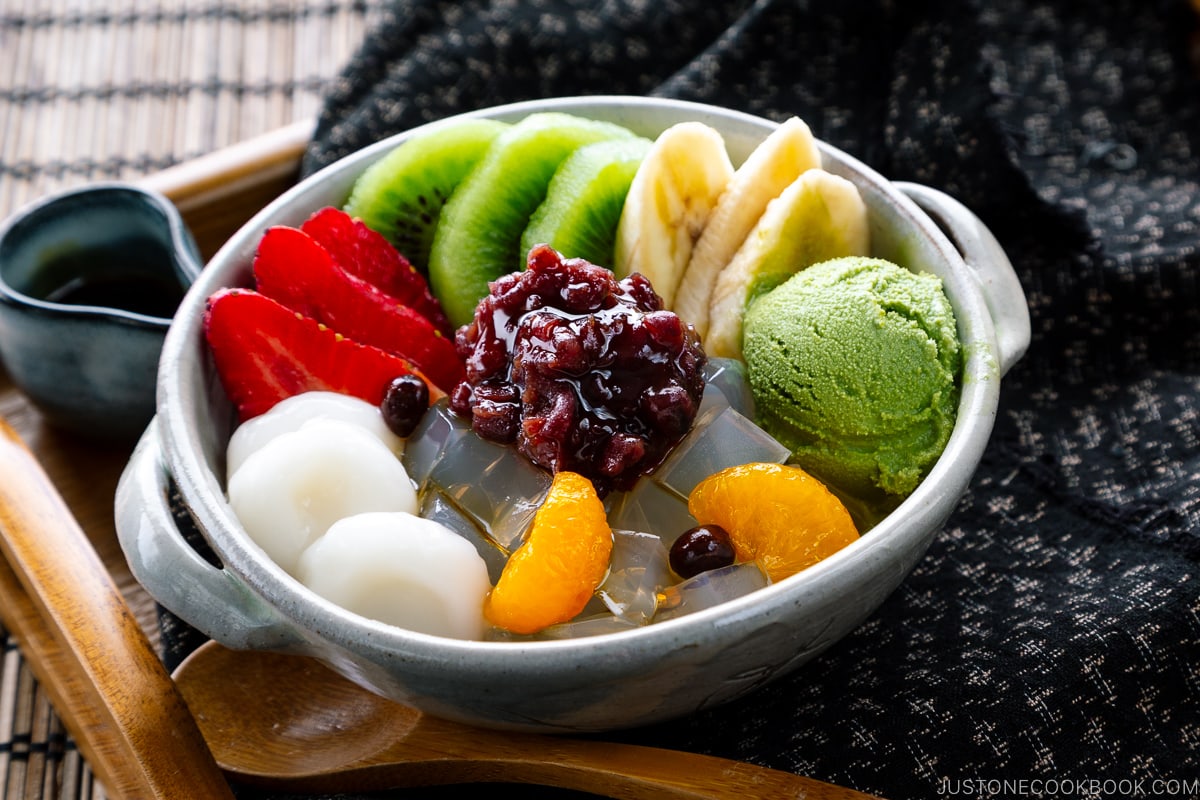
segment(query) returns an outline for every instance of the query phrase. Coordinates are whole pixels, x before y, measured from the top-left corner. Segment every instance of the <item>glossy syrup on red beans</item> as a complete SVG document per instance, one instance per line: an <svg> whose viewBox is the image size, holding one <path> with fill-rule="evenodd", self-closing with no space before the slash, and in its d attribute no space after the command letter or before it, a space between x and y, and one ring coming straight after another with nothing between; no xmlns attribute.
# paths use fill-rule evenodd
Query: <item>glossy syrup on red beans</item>
<svg viewBox="0 0 1200 800"><path fill-rule="evenodd" d="M548 246L540 246L529 252L527 269L494 280L490 294L478 304L473 321L458 330L455 345L466 363L466 379L450 393L451 409L470 420L475 433L494 442L514 443L527 458L550 471L571 470L591 478L600 493L630 487L638 476L654 468L691 427L703 393L705 356L694 330L663 306L649 282L638 273L618 281L612 272L581 259L565 258Z"/></svg>

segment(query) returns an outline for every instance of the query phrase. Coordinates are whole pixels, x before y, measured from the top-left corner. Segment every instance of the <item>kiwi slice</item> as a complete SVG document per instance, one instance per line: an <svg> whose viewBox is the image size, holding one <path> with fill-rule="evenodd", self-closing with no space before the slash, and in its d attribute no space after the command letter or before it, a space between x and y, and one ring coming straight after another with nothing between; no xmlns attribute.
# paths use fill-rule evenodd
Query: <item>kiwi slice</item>
<svg viewBox="0 0 1200 800"><path fill-rule="evenodd" d="M446 202L435 230L429 261L429 281L453 325L463 325L472 319L477 302L489 292L488 283L506 273L523 268L525 263L521 248L521 236L547 192L548 186L559 165L577 148L593 142L634 137L633 133L622 126L583 118L560 112L543 112L528 116L501 134Z"/></svg>
<svg viewBox="0 0 1200 800"><path fill-rule="evenodd" d="M490 119L466 119L409 139L369 167L355 182L344 210L381 234L421 272L426 274L430 249L437 221L445 202L498 136L510 125Z"/></svg>
<svg viewBox="0 0 1200 800"><path fill-rule="evenodd" d="M625 198L636 171L652 144L650 140L639 137L598 142L580 147L564 160L552 178L544 200L534 213L521 238L521 252L526 253L538 244L548 244L566 257L579 257L601 266L613 268L616 232Z"/></svg>

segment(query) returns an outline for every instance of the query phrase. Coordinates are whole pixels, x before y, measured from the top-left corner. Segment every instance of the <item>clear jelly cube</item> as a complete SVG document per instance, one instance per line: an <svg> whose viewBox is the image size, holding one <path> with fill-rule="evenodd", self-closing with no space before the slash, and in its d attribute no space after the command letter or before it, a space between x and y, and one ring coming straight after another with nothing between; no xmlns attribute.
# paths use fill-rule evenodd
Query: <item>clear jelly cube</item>
<svg viewBox="0 0 1200 800"><path fill-rule="evenodd" d="M551 626L539 632L536 638L547 639L561 639L576 638L623 632L636 628L639 624L624 618L606 614L589 617L581 617L566 623Z"/></svg>
<svg viewBox="0 0 1200 800"><path fill-rule="evenodd" d="M706 386L718 389L724 397L726 402L744 416L752 419L754 415L754 402L744 362L739 359L721 358L709 358L704 369Z"/></svg>
<svg viewBox="0 0 1200 800"><path fill-rule="evenodd" d="M706 425L714 419L716 415L729 406L728 400L721 390L709 383L704 389L701 402L692 423L692 430Z"/></svg>
<svg viewBox="0 0 1200 800"><path fill-rule="evenodd" d="M672 586L668 586L660 593L658 609L654 619L658 621L671 619L712 607L762 588L771 582L756 562L744 562L713 570L707 571Z"/></svg>
<svg viewBox="0 0 1200 800"><path fill-rule="evenodd" d="M654 615L657 605L657 596L660 588L671 582L671 576L667 550L662 540L656 535L626 530L613 530L614 543L608 576L596 592L597 596L612 615L624 618L636 624L644 624Z"/></svg>
<svg viewBox="0 0 1200 800"><path fill-rule="evenodd" d="M469 423L451 412L444 398L431 406L406 441L403 463L411 479L420 487L424 485L431 471L451 445L465 435L472 434Z"/></svg>
<svg viewBox="0 0 1200 800"><path fill-rule="evenodd" d="M789 450L732 407L726 406L709 419L699 421L652 476L655 481L673 493L686 498L700 481L713 474L728 467L755 462L783 463L791 455Z"/></svg>
<svg viewBox="0 0 1200 800"><path fill-rule="evenodd" d="M446 445L442 457L435 462L428 475L428 483L439 488L457 507L484 526L498 545L510 551L516 548L548 491L551 479L548 473L535 466L513 448L487 441L471 433L454 438Z"/></svg>
<svg viewBox="0 0 1200 800"><path fill-rule="evenodd" d="M472 543L486 564L490 580L493 585L498 581L508 558L509 554L493 541L488 530L477 521L457 507L455 503L436 487L432 487L423 493L419 513L421 517L438 522Z"/></svg>
<svg viewBox="0 0 1200 800"><path fill-rule="evenodd" d="M669 545L681 533L698 524L688 511L686 498L665 488L649 477L643 475L629 491L614 496L608 518L610 526L615 530L627 530L653 534L659 537Z"/></svg>
<svg viewBox="0 0 1200 800"><path fill-rule="evenodd" d="M489 628L484 635L484 641L521 642L535 640L578 638L627 631L639 627L637 623L613 615L603 610L590 612L586 611L571 621L553 625L531 634L519 634L496 627Z"/></svg>

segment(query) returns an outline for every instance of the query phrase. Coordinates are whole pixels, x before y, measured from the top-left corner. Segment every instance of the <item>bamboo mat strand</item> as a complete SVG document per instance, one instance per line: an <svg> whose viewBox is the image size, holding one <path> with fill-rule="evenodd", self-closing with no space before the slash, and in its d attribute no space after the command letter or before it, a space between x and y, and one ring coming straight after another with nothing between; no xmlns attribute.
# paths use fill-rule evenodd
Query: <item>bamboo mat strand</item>
<svg viewBox="0 0 1200 800"><path fill-rule="evenodd" d="M221 2L186 0L107 0L0 0L0 213L5 215L45 193L93 180L135 178L318 113L323 92L380 13L386 1L256 0Z"/></svg>
<svg viewBox="0 0 1200 800"><path fill-rule="evenodd" d="M0 0L0 218L48 193L100 180L131 180L317 115L324 92L384 10L385 0ZM0 630L0 800L41 800L45 798L104 800L106 792L95 780L6 631Z"/></svg>

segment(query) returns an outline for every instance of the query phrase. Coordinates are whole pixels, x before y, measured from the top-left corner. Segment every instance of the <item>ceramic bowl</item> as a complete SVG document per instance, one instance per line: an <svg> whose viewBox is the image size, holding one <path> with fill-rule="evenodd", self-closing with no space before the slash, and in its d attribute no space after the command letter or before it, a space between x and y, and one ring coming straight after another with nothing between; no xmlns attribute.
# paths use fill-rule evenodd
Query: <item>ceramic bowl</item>
<svg viewBox="0 0 1200 800"><path fill-rule="evenodd" d="M143 438L122 480L117 499L118 531L135 575L161 603L207 634L233 648L261 648L313 655L366 687L434 714L493 728L583 732L634 726L669 719L736 698L798 667L836 642L875 610L916 564L968 485L994 425L1001 376L1023 353L1030 335L1025 297L1002 250L975 216L939 191L891 183L845 153L823 145L825 167L855 182L867 202L876 254L940 275L956 311L966 359L958 421L948 446L923 483L890 515L851 545L807 570L740 599L687 616L620 633L566 641L468 642L417 634L361 618L317 597L278 567L242 532L223 494L224 449L235 420L203 345L201 319L205 298L220 287L248 284L255 245L268 225L297 225L322 205L343 203L355 176L410 135L436 129L437 122L372 146L312 176L262 211L224 246L186 297L162 353L156 426ZM695 119L721 130L736 164L775 127L766 120L713 107L670 100L618 97L584 97L521 103L471 113L513 122L534 111L558 110L619 123L651 138L673 123ZM164 500L173 479L196 524L222 563L216 567L187 547Z"/></svg>
<svg viewBox="0 0 1200 800"><path fill-rule="evenodd" d="M0 226L0 355L13 382L34 402L52 424L95 438L136 438L155 414L156 375L162 345L176 307L203 266L197 247L178 212L165 197L129 184L100 182L44 198L17 212Z"/></svg>

